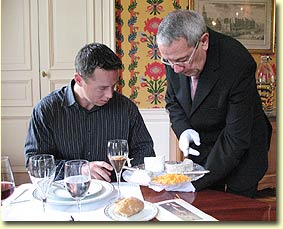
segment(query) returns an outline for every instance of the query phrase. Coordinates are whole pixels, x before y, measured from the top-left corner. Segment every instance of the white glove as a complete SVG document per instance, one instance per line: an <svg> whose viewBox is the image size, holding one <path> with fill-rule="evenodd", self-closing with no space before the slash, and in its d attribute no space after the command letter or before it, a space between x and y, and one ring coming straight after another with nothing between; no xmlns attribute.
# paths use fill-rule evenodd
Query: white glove
<svg viewBox="0 0 283 229"><path fill-rule="evenodd" d="M190 154L192 155L199 156L200 154L198 151L191 148L190 147L190 143L194 142L198 147L200 144L200 140L199 135L195 130L191 129L186 129L181 135L179 141L179 147L182 152L183 152L184 156L185 157L186 157Z"/></svg>

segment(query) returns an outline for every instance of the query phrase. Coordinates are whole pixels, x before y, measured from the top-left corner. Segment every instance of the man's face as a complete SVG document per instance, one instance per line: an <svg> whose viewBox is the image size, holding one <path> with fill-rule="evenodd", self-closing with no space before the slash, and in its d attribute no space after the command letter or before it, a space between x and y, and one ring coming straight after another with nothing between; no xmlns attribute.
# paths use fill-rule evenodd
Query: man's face
<svg viewBox="0 0 283 229"><path fill-rule="evenodd" d="M98 106L102 106L104 105L112 98L114 89L116 84L118 80L118 70L105 70L97 68L94 72L91 78L89 78L85 80L81 78L80 82L78 84L78 80L76 80L77 84L80 86L79 93L79 100L81 105L86 108L91 108L95 105ZM74 77L82 77L77 74L78 75Z"/></svg>
<svg viewBox="0 0 283 229"><path fill-rule="evenodd" d="M166 62L171 65L172 69L177 73L181 73L187 76L199 76L204 66L206 59L206 43L202 40L205 40L205 36L202 36L196 45L192 47L188 47L187 42L183 37L178 40L173 41L171 45L169 46L162 45L158 45L161 54L163 59L163 63Z"/></svg>

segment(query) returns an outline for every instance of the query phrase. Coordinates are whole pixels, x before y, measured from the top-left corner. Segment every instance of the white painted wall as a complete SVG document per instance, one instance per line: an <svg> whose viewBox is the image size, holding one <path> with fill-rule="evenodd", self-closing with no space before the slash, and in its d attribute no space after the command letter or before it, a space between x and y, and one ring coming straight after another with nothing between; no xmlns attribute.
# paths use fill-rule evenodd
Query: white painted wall
<svg viewBox="0 0 283 229"><path fill-rule="evenodd" d="M160 156L161 155L165 155L165 160L169 160L170 150L170 123L169 116L166 110L164 109L140 109L142 116L154 142L154 147L156 155Z"/></svg>

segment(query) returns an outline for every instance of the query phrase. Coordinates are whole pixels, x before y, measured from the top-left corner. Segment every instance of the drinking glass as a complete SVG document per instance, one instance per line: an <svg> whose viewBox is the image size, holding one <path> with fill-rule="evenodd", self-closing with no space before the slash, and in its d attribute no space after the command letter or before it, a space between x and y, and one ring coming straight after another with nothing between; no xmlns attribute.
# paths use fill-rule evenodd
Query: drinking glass
<svg viewBox="0 0 283 229"><path fill-rule="evenodd" d="M2 205L2 201L7 198L13 193L15 188L15 184L10 162L8 156L1 156L1 207Z"/></svg>
<svg viewBox="0 0 283 229"><path fill-rule="evenodd" d="M78 211L79 215L79 219L80 219L81 211L81 201L86 195L88 191L91 181L89 162L86 160L76 159L78 160L71 160L66 162L65 165L64 178L65 186L67 190L70 194L77 202Z"/></svg>
<svg viewBox="0 0 283 229"><path fill-rule="evenodd" d="M127 140L119 139L113 139L115 140L110 140L108 141L107 150L107 155L111 164L113 167L115 171L117 180L118 194L118 199L122 198L121 197L120 186L120 182L121 172L126 161L128 157L129 149Z"/></svg>
<svg viewBox="0 0 283 229"><path fill-rule="evenodd" d="M29 158L28 167L28 172L31 180L35 187L36 187L39 194L42 200L43 206L43 211L45 214L45 204L46 206L48 192L55 177L55 173L56 169L54 157L53 155L45 154L40 154L32 156Z"/></svg>

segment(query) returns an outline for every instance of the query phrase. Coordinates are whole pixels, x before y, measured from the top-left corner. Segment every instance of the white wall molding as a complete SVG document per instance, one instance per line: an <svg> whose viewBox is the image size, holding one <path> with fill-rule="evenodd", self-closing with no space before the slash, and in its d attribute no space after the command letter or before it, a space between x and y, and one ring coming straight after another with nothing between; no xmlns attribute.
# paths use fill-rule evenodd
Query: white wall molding
<svg viewBox="0 0 283 229"><path fill-rule="evenodd" d="M170 122L168 112L164 109L139 109L141 114L154 142L154 147L156 155L165 155L165 159L169 161L170 153Z"/></svg>
<svg viewBox="0 0 283 229"><path fill-rule="evenodd" d="M95 42L99 42L104 44L111 48L114 52L115 48L115 38L116 40L115 33L115 0L95 0L94 3L95 29L94 27L94 40Z"/></svg>

